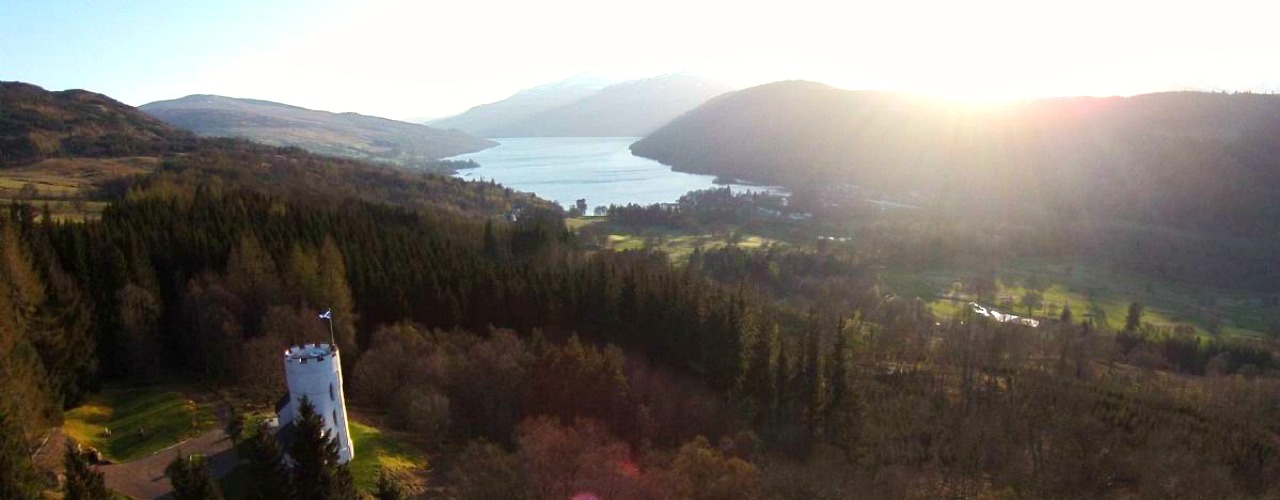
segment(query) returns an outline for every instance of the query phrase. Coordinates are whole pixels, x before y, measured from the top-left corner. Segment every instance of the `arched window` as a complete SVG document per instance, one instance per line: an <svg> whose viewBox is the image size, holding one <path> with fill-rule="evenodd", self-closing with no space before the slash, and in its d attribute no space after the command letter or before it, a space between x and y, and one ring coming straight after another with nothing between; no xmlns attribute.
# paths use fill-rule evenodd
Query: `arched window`
<svg viewBox="0 0 1280 500"><path fill-rule="evenodd" d="M332 413L333 419L332 421L335 428L338 427L338 417L335 409Z"/></svg>
<svg viewBox="0 0 1280 500"><path fill-rule="evenodd" d="M336 401L335 388L333 383L330 383L329 388L329 392L331 400L332 401Z"/></svg>

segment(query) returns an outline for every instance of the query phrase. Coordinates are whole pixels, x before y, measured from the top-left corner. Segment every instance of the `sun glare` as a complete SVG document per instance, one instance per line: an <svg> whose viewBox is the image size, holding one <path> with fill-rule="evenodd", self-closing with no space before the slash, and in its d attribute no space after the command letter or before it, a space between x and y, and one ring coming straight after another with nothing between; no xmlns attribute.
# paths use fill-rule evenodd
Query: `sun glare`
<svg viewBox="0 0 1280 500"><path fill-rule="evenodd" d="M975 51L968 54L921 55L917 53L902 54L898 63L888 67L875 69L883 76L869 81L865 69L831 79L837 86L851 89L874 88L912 92L966 102L982 103L1046 97L1081 95L1117 95L1125 88L1123 75L1107 72L1104 65L1096 62L1088 64L1057 59L1051 60L1035 54L985 54ZM1109 82L1105 87L1096 84L1103 80Z"/></svg>

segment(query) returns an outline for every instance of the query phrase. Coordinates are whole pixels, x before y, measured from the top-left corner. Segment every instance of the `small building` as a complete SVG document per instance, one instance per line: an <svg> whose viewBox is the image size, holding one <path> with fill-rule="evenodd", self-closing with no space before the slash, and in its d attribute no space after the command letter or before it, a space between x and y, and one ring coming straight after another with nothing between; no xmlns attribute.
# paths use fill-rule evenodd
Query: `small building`
<svg viewBox="0 0 1280 500"><path fill-rule="evenodd" d="M285 350L283 354L287 392L277 404L278 430L276 436L286 448L294 433L294 422L298 414L298 406L304 395L324 421L325 435L337 437L339 463L347 463L354 455L354 449L349 430L343 389L340 356L336 346L324 342L293 346Z"/></svg>
<svg viewBox="0 0 1280 500"><path fill-rule="evenodd" d="M1016 323L1035 328L1039 326L1039 321L1034 319L1022 317L1010 314L1001 313L983 306L975 302L971 302L970 306L974 313L983 316L990 318L1003 323Z"/></svg>

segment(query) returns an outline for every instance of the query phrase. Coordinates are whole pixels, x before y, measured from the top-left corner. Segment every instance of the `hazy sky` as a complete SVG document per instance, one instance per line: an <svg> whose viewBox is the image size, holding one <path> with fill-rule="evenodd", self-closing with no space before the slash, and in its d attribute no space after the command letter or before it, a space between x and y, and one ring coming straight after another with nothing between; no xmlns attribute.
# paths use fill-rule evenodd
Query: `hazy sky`
<svg viewBox="0 0 1280 500"><path fill-rule="evenodd" d="M1049 95L1121 95L1171 89L1276 91L1280 86L1280 36L1275 36L1276 2L1075 0L1063 2L954 0L860 2L647 0L642 2L537 0L491 1L174 0L0 0L0 80L22 80L52 89L83 88L104 93L133 105L197 93L259 98L332 111L352 111L396 118L443 116L503 98L520 89L586 72L625 79L682 70L742 87L783 79L811 79L846 88L900 89L976 99Z"/></svg>

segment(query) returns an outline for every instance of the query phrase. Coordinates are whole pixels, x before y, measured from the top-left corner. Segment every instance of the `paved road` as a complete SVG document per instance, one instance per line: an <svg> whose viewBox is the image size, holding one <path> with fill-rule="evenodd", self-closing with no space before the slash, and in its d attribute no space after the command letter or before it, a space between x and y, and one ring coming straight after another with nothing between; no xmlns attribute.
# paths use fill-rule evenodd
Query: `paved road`
<svg viewBox="0 0 1280 500"><path fill-rule="evenodd" d="M104 474L107 487L135 499L146 500L163 498L171 492L172 487L164 472L165 467L178 456L179 450L183 455L201 454L207 456L211 461L215 477L221 477L234 469L239 460L233 448L233 442L221 426L213 430L160 451L152 455L125 463L105 465L98 468Z"/></svg>

